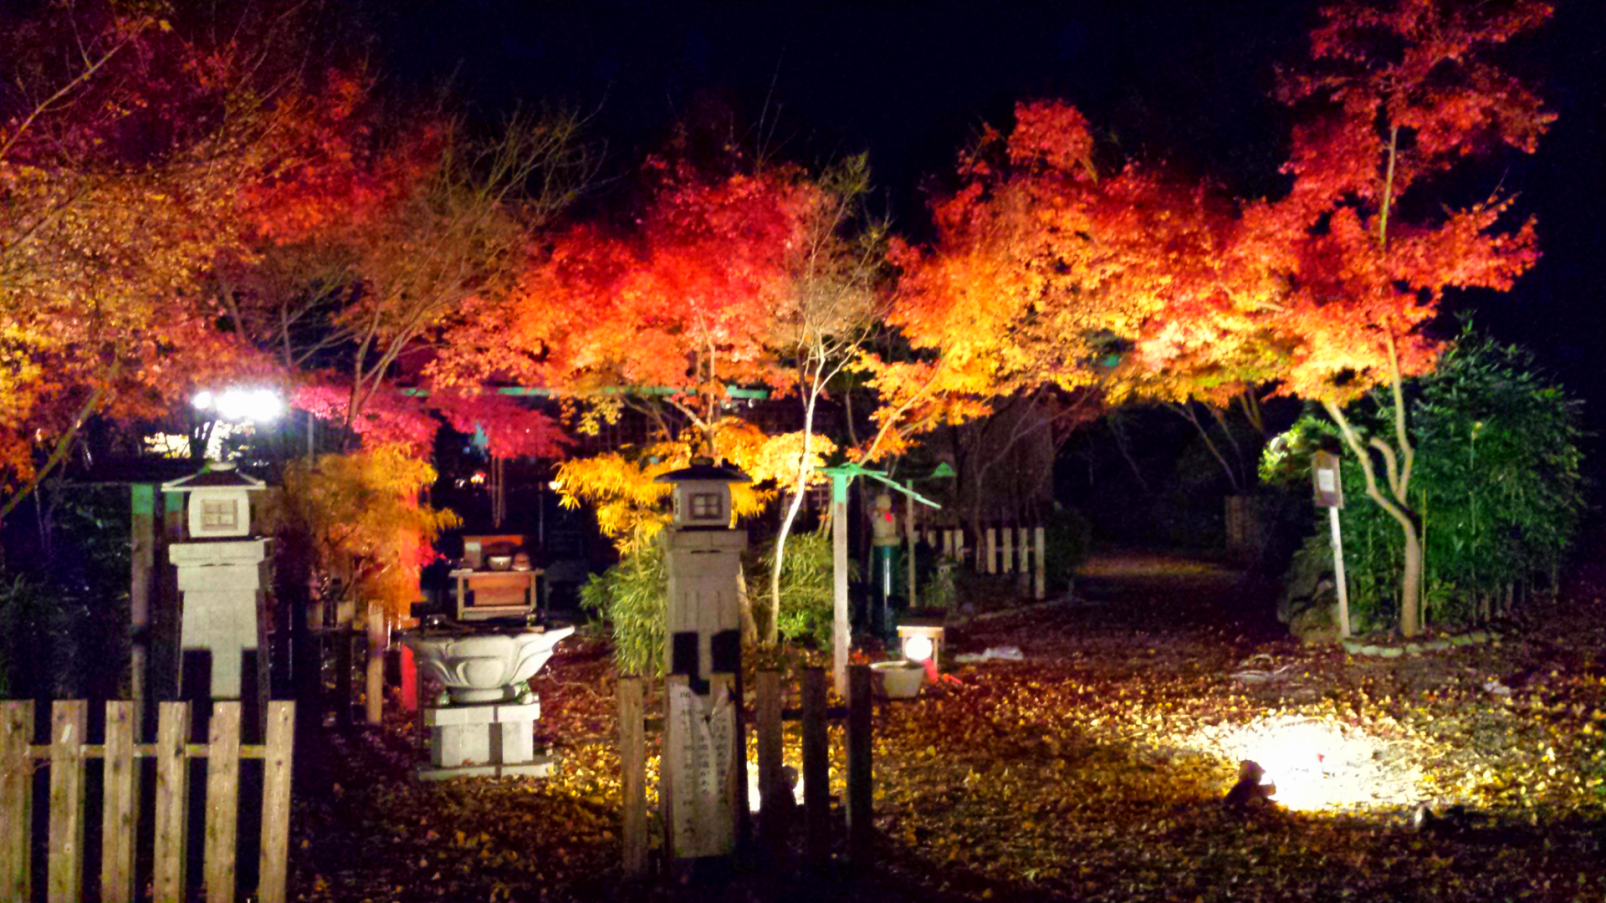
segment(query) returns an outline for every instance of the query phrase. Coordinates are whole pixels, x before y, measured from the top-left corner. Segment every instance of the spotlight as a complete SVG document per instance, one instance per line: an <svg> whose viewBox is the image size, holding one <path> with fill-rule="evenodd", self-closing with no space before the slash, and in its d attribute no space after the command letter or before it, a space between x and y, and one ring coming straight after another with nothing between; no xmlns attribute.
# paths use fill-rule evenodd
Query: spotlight
<svg viewBox="0 0 1606 903"><path fill-rule="evenodd" d="M913 662L924 662L931 658L934 650L932 640L923 634L904 637L902 648L904 657Z"/></svg>

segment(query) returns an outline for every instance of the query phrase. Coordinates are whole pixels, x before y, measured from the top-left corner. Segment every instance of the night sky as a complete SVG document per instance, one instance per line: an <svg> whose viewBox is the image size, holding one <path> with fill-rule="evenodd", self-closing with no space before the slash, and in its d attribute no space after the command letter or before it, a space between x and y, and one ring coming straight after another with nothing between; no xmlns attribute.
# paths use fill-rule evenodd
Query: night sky
<svg viewBox="0 0 1606 903"><path fill-rule="evenodd" d="M924 226L921 188L951 169L955 154L986 121L1007 128L1015 100L1059 96L1081 107L1107 139L1121 150L1211 175L1244 195L1276 192L1286 113L1267 97L1277 63L1297 63L1318 3L1290 0L1205 3L1186 0L1018 4L941 2L808 4L531 3L514 0L414 0L388 7L377 24L386 70L410 89L451 81L474 115L493 120L516 108L558 103L591 113L590 137L607 145L606 174L620 175L663 143L673 123L709 99L734 109L749 147L764 141L782 157L815 164L867 149L883 201L901 229L919 236ZM1519 207L1539 215L1545 259L1510 295L1457 299L1501 339L1523 342L1591 404L1590 425L1600 433L1606 419L1606 356L1599 353L1606 333L1606 4L1598 0L1559 0L1556 18L1513 48L1507 64L1536 83L1559 119L1533 159L1515 159L1490 176L1521 195Z"/></svg>

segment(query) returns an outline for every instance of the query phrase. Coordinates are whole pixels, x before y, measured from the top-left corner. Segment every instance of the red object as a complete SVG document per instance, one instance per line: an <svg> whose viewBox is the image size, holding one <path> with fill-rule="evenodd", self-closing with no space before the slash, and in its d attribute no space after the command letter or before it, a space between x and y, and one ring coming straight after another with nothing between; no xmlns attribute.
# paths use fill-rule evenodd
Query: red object
<svg viewBox="0 0 1606 903"><path fill-rule="evenodd" d="M400 702L403 710L410 712L416 712L418 708L417 677L413 653L409 647L402 645L400 649Z"/></svg>

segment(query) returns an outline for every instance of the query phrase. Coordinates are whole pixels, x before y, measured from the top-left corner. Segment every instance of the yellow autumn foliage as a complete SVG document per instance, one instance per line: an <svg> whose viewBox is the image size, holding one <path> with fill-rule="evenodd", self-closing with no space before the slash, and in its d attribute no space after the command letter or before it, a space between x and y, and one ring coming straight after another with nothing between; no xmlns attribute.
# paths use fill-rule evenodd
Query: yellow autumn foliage
<svg viewBox="0 0 1606 903"><path fill-rule="evenodd" d="M397 616L405 616L419 593L419 570L435 556L431 544L441 531L459 524L456 513L420 503L418 494L436 479L436 471L426 462L409 456L400 445L387 445L348 454L323 454L314 461L298 460L286 469L278 514L285 528L302 530L312 537L317 556L315 571L329 593L339 586L338 596L380 603Z"/></svg>
<svg viewBox="0 0 1606 903"><path fill-rule="evenodd" d="M694 438L689 435L675 442L664 442L565 461L557 469L557 486L563 506L576 509L583 503L593 505L600 529L626 554L668 525L670 485L654 482L659 476L690 465ZM754 482L732 486L733 519L760 514L778 493L772 486L795 484L804 441L801 431L770 436L756 425L738 418L724 418L716 428L715 445L724 460L746 473ZM813 473L837 447L826 436L814 435L807 469ZM811 476L811 484L823 481L823 477Z"/></svg>

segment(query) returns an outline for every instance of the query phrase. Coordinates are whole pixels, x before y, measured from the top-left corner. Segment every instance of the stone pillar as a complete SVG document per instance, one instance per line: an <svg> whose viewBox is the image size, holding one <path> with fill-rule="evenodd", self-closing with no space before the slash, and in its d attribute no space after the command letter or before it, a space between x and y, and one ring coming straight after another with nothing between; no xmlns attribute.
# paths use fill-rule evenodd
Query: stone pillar
<svg viewBox="0 0 1606 903"><path fill-rule="evenodd" d="M181 645L184 652L206 652L210 659L209 695L214 699L240 699L243 694L243 669L245 654L258 652L259 595L267 582L264 576L267 539L178 543L169 546L169 560L177 569L177 587L182 596Z"/></svg>

